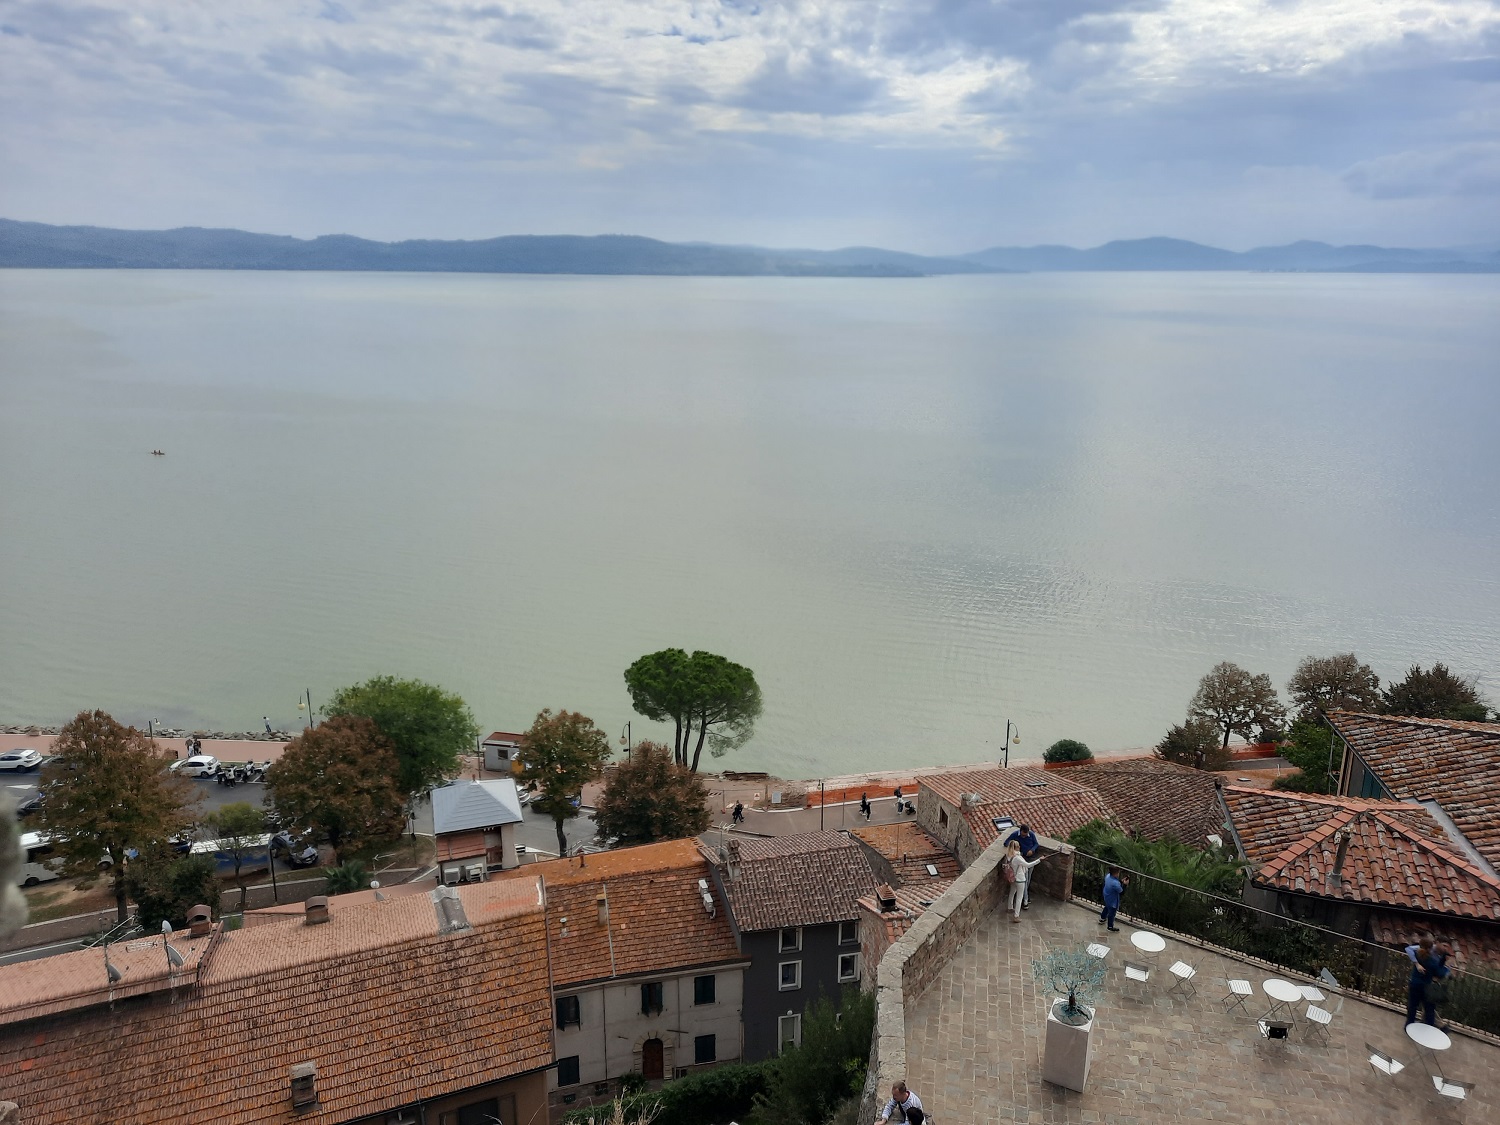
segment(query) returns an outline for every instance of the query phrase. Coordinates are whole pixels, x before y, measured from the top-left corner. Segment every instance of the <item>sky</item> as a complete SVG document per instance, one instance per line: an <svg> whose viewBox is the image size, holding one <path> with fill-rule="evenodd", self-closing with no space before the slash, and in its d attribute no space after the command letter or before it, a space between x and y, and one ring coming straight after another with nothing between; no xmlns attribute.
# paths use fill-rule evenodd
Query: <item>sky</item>
<svg viewBox="0 0 1500 1125"><path fill-rule="evenodd" d="M1167 235L1238 249L1302 239L1394 245L1500 245L1500 0L506 0L0 0L0 217L124 227L227 226L307 237L336 232L375 238L478 238L521 233L633 233L668 239L826 248L866 244L931 253Z"/></svg>

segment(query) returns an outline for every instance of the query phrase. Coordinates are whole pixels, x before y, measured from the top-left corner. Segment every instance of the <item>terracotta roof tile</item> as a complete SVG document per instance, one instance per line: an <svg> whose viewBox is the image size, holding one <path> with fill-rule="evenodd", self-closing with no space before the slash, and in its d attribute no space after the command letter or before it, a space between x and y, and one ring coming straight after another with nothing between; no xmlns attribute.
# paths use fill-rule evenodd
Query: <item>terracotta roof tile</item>
<svg viewBox="0 0 1500 1125"><path fill-rule="evenodd" d="M935 880L951 880L960 873L960 863L941 843L912 821L900 823L862 826L852 830L852 834L889 860L902 886L910 882L930 884ZM936 866L938 873L935 877L927 871L928 865Z"/></svg>
<svg viewBox="0 0 1500 1125"><path fill-rule="evenodd" d="M1500 724L1421 719L1334 711L1326 716L1331 725L1396 798L1436 802L1473 846L1493 867L1500 869Z"/></svg>
<svg viewBox="0 0 1500 1125"><path fill-rule="evenodd" d="M919 787L930 790L960 810L982 850L1000 836L992 821L999 817L1009 817L1017 823L1028 823L1036 833L1063 840L1074 830L1094 819L1113 820L1098 791L1062 776L1065 771L1049 771L1034 767L1017 767L919 776Z"/></svg>
<svg viewBox="0 0 1500 1125"><path fill-rule="evenodd" d="M875 891L876 879L859 845L839 832L820 832L765 838L733 835L726 846L738 850L738 873L733 879L725 875L724 883L737 924L742 931L756 931L855 920L858 916L858 897ZM705 846L705 854L718 855Z"/></svg>
<svg viewBox="0 0 1500 1125"><path fill-rule="evenodd" d="M1153 758L1104 761L1067 768L1067 779L1095 788L1123 830L1154 840L1170 835L1185 843L1199 847L1206 845L1209 834L1224 835L1224 816L1218 798L1215 774Z"/></svg>
<svg viewBox="0 0 1500 1125"><path fill-rule="evenodd" d="M1372 939L1377 943L1401 949L1417 941L1421 936L1431 934L1436 941L1448 941L1455 951L1450 963L1459 969L1492 973L1500 967L1500 926L1451 918L1425 918L1388 911L1374 911L1370 919Z"/></svg>
<svg viewBox="0 0 1500 1125"><path fill-rule="evenodd" d="M1258 864L1265 863L1289 846L1302 839L1341 809L1378 809L1405 822L1414 829L1440 842L1446 841L1441 828L1420 806L1408 803L1375 801L1265 789L1228 784L1221 792L1232 824L1248 861Z"/></svg>
<svg viewBox="0 0 1500 1125"><path fill-rule="evenodd" d="M889 944L899 940L932 903L951 886L953 879L945 879L929 883L893 889L897 908L893 911L881 912L876 894L861 896L857 902L860 907L879 918L885 928Z"/></svg>
<svg viewBox="0 0 1500 1125"><path fill-rule="evenodd" d="M476 894L478 887L459 891L474 928L438 937L432 903L422 896L332 910L330 923L309 927L293 921L233 932L215 940L198 985L171 993L0 1027L0 1090L19 1105L26 1125L108 1121L120 1125L284 1125L291 1122L331 1125L545 1067L551 1060L551 1003L545 975L534 970L548 958L537 886L516 884L501 894ZM317 1065L318 1106L301 1114L291 1111L288 1068L303 1061ZM7 994L11 966L0 968L0 997ZM433 1050L433 1043L462 1043L464 1050ZM385 914L413 917L389 926Z"/></svg>

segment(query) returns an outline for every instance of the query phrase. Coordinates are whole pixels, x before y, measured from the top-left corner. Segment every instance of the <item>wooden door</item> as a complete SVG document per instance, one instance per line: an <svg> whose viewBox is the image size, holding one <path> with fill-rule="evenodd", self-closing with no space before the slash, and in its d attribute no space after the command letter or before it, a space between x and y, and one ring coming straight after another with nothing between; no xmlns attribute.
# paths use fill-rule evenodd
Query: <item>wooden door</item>
<svg viewBox="0 0 1500 1125"><path fill-rule="evenodd" d="M642 1076L649 1081L656 1081L664 1079L664 1050L662 1041L658 1038L652 1038L645 1041L642 1048Z"/></svg>

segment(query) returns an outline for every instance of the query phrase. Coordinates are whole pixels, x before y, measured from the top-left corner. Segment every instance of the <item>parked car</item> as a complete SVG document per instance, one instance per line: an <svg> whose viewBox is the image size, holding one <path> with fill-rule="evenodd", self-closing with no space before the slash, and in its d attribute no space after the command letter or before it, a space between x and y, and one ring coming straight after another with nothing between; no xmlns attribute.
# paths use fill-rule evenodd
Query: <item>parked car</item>
<svg viewBox="0 0 1500 1125"><path fill-rule="evenodd" d="M196 755L170 764L169 769L180 776L198 778L211 778L217 774L220 768L218 759L210 755Z"/></svg>
<svg viewBox="0 0 1500 1125"><path fill-rule="evenodd" d="M0 770L9 771L27 771L39 768L43 756L33 748L22 748L13 750L0 754Z"/></svg>
<svg viewBox="0 0 1500 1125"><path fill-rule="evenodd" d="M282 858L290 867L308 867L316 865L320 858L317 849L308 842L306 838L284 831L279 831L271 837L270 852L273 857Z"/></svg>
<svg viewBox="0 0 1500 1125"><path fill-rule="evenodd" d="M44 802L44 794L40 790L20 802L16 810L17 817L24 818L31 815L40 810Z"/></svg>

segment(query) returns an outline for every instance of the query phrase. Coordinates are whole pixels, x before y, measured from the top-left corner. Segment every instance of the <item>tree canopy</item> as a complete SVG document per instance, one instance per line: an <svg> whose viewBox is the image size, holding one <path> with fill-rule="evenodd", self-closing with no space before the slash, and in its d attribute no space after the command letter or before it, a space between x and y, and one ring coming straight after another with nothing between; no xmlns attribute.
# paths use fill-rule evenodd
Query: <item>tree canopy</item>
<svg viewBox="0 0 1500 1125"><path fill-rule="evenodd" d="M875 994L846 985L836 1000L825 995L818 996L803 1014L800 1044L784 1048L769 1072L766 1091L756 1097L750 1125L824 1125L844 1101L859 1094L865 1082L875 1018Z"/></svg>
<svg viewBox="0 0 1500 1125"><path fill-rule="evenodd" d="M1299 718L1293 721L1289 739L1281 747L1282 756L1298 768L1298 772L1279 776L1273 784L1275 789L1328 794L1334 792L1342 757L1333 753L1333 730L1320 719Z"/></svg>
<svg viewBox="0 0 1500 1125"><path fill-rule="evenodd" d="M1298 665L1287 686L1288 696L1298 709L1298 718L1315 720L1320 713L1335 710L1370 712L1380 709L1381 700L1379 677L1370 666L1361 662L1353 652L1324 657L1306 657Z"/></svg>
<svg viewBox="0 0 1500 1125"><path fill-rule="evenodd" d="M203 821L215 834L219 851L230 853L234 864L234 878L240 893L239 907L242 912L246 907L247 890L242 873L242 865L248 855L259 848L266 833L266 818L264 810L245 802L235 802L224 805L207 816Z"/></svg>
<svg viewBox="0 0 1500 1125"><path fill-rule="evenodd" d="M593 723L592 719L579 713L543 709L520 741L520 755L523 766L518 778L537 792L531 807L553 818L557 835L559 856L567 853L564 823L577 815L583 784L597 777L610 756L612 750L608 736Z"/></svg>
<svg viewBox="0 0 1500 1125"><path fill-rule="evenodd" d="M1220 745L1217 730L1211 723L1201 719L1189 719L1185 723L1172 726L1154 749L1155 756L1163 760L1202 769L1215 770L1225 768L1231 760L1227 748Z"/></svg>
<svg viewBox="0 0 1500 1125"><path fill-rule="evenodd" d="M394 780L399 770L393 745L370 718L340 715L302 733L289 744L279 761L266 773L268 797L284 820L297 829L310 831L329 841L340 864L346 855L398 837L405 825L404 795Z"/></svg>
<svg viewBox="0 0 1500 1125"><path fill-rule="evenodd" d="M207 905L215 918L220 914L220 886L214 857L210 855L177 856L168 849L157 846L131 863L126 879L130 894L137 906L136 922L149 934L158 931L163 920L178 928L186 926L186 913L195 905Z"/></svg>
<svg viewBox="0 0 1500 1125"><path fill-rule="evenodd" d="M1211 723L1222 735L1221 748L1227 748L1231 733L1238 733L1249 741L1262 730L1280 728L1287 715L1267 674L1252 675L1233 663L1221 662L1203 677L1189 706L1189 717Z"/></svg>
<svg viewBox="0 0 1500 1125"><path fill-rule="evenodd" d="M594 817L597 832L601 838L614 838L623 846L694 836L706 830L710 823L707 788L699 777L675 762L670 748L645 740L636 745L629 758L616 767L598 802Z"/></svg>
<svg viewBox="0 0 1500 1125"><path fill-rule="evenodd" d="M744 744L752 736L754 723L762 711L762 695L752 670L720 656L700 650L688 655L683 649L671 648L638 658L623 674L636 711L651 720L674 723L674 759L696 773L706 743L715 758ZM696 726L696 744L692 738Z"/></svg>
<svg viewBox="0 0 1500 1125"><path fill-rule="evenodd" d="M474 749L480 730L463 698L420 680L402 679L385 675L336 691L324 713L329 716L352 715L371 719L393 746L399 767L395 781L409 800L459 774L461 754Z"/></svg>
<svg viewBox="0 0 1500 1125"><path fill-rule="evenodd" d="M1055 763L1092 760L1093 754L1089 747L1080 741L1072 739L1060 739L1047 748L1043 754L1044 762Z"/></svg>
<svg viewBox="0 0 1500 1125"><path fill-rule="evenodd" d="M139 730L120 724L104 711L81 712L61 729L40 783L44 798L40 819L63 863L63 871L87 883L97 876L103 855L109 858L118 922L127 919L126 857L129 851L145 852L184 831L193 823L201 797L191 782L168 773L167 767L173 756Z"/></svg>
<svg viewBox="0 0 1500 1125"><path fill-rule="evenodd" d="M1465 678L1452 673L1443 663L1435 663L1428 671L1414 664L1403 680L1389 685L1383 696L1383 711L1393 715L1424 718L1475 721L1485 721L1488 716L1488 702L1479 694L1476 678Z"/></svg>

